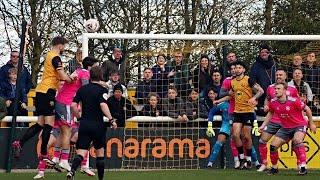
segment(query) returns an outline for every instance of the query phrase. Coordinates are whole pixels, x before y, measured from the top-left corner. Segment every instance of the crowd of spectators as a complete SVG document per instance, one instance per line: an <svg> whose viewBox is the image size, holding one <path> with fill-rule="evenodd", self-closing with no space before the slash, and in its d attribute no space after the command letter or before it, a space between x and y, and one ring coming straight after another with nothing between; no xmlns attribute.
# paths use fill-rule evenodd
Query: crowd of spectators
<svg viewBox="0 0 320 180"><path fill-rule="evenodd" d="M113 117L119 120L120 127L125 124L125 119L136 115L151 116L155 117L160 116L167 116L184 121L200 118L207 118L209 110L214 106L216 106L215 101L219 96L222 81L226 78L230 76L230 64L239 60L234 52L228 53L225 64L215 65L212 63L207 55L201 55L196 65L192 67L184 57L183 52L179 50L174 52L172 61L162 54L158 54L154 67L145 67L143 71L143 78L138 82L133 100L129 97L125 82L125 74L126 66L125 57L120 48L114 48L112 55L107 60L102 63L104 85L108 90L108 103ZM308 53L305 62L301 55L295 55L290 65L285 67L288 79L290 85L294 85L297 89L301 98L306 103L312 107L314 113L318 114L320 110L319 99L319 77L320 69L316 62L315 53ZM260 85L265 91L269 85L275 82L275 72L278 67L273 58L271 52L271 48L267 45L261 45L256 59L247 73L251 79ZM12 51L10 59L7 64L1 67L0 74L0 95L3 99L7 108L8 115L13 115L13 110L12 103L15 98L15 94L17 78L17 67L19 55L18 51ZM21 95L19 102L18 115L27 115L27 94L32 86L31 76L27 68L23 66L21 80ZM70 72L81 64L81 51L77 52L75 59L69 61L68 68ZM265 94L258 99L257 111L257 115L266 115L263 109Z"/></svg>

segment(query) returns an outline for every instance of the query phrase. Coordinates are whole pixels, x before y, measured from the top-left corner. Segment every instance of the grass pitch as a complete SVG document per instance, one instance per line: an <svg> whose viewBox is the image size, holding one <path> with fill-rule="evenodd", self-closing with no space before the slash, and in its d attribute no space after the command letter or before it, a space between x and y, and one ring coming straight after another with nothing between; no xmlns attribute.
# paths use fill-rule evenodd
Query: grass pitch
<svg viewBox="0 0 320 180"><path fill-rule="evenodd" d="M209 169L205 170L178 170L156 171L105 171L105 179L108 180L216 180L249 180L253 179L262 180L302 180L315 180L319 179L320 175L320 170L309 170L308 174L304 176L297 175L297 171L293 170L280 170L279 174L270 176L265 173L259 173L253 170L236 170L230 169L226 170L218 169ZM0 173L0 179L7 180L21 180L32 179L37 173ZM45 180L66 179L66 173L45 173ZM77 173L75 180L93 180L98 178L96 177L89 177L80 173Z"/></svg>

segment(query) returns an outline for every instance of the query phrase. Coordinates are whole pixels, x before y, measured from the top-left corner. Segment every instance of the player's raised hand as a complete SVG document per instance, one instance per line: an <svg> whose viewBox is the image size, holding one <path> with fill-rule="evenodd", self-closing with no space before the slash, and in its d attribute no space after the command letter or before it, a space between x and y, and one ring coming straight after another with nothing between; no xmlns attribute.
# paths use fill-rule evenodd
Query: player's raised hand
<svg viewBox="0 0 320 180"><path fill-rule="evenodd" d="M208 125L206 133L208 137L214 137L215 135L215 133L212 127L212 122L208 122Z"/></svg>

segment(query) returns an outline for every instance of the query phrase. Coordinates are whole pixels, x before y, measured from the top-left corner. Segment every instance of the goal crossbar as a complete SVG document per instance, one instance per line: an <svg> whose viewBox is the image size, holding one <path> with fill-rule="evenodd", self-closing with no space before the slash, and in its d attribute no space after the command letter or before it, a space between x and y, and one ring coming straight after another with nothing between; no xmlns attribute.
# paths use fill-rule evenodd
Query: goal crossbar
<svg viewBox="0 0 320 180"><path fill-rule="evenodd" d="M84 33L82 37L83 58L88 55L88 43L89 39L139 39L162 40L251 40L262 41L275 40L286 41L290 40L295 41L320 41L320 35L228 35L206 34L141 34L123 33L125 34L119 33Z"/></svg>

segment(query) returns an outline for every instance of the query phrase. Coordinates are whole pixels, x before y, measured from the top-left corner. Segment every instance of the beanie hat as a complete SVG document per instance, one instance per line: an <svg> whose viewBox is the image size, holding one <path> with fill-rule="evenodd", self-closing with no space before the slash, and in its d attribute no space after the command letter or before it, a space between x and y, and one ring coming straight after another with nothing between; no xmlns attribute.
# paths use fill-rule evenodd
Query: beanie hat
<svg viewBox="0 0 320 180"><path fill-rule="evenodd" d="M117 83L113 88L113 92L116 92L114 91L119 90L123 93L123 89L121 84L119 83Z"/></svg>

